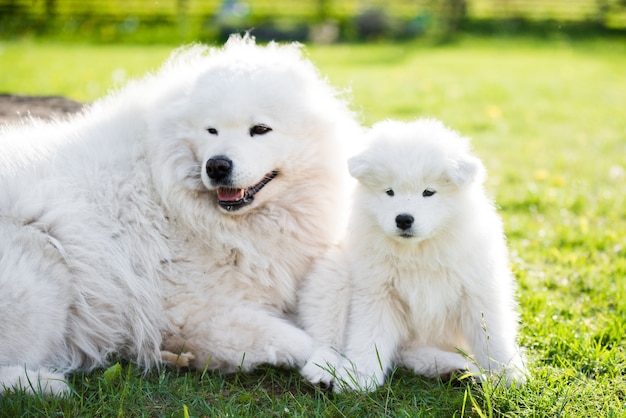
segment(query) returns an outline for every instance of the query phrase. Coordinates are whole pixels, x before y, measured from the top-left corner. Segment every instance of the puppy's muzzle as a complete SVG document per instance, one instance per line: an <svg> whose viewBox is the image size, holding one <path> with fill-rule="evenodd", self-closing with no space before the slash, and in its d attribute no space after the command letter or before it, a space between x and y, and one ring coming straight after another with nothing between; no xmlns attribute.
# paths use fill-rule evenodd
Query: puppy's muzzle
<svg viewBox="0 0 626 418"><path fill-rule="evenodd" d="M395 219L396 225L400 230L405 231L411 228L414 222L414 218L412 215L408 214L398 214Z"/></svg>

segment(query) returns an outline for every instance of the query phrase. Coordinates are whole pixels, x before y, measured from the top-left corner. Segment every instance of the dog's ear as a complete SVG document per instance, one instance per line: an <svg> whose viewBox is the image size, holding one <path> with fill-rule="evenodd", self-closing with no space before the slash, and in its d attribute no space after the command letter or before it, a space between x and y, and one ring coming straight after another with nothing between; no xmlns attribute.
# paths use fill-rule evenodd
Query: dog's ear
<svg viewBox="0 0 626 418"><path fill-rule="evenodd" d="M368 169L368 165L369 165L367 160L366 153L362 153L352 157L348 161L348 169L351 176L357 179L359 179L367 173Z"/></svg>
<svg viewBox="0 0 626 418"><path fill-rule="evenodd" d="M446 173L450 181L458 187L463 187L474 182L483 182L485 177L485 169L481 161L475 157L468 154L450 162L450 166Z"/></svg>

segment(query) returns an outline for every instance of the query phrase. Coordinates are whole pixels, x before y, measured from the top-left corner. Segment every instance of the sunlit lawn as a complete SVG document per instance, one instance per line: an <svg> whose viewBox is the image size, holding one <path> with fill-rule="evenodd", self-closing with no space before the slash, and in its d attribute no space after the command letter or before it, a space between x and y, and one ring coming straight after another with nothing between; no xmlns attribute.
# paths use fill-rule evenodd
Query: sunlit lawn
<svg viewBox="0 0 626 418"><path fill-rule="evenodd" d="M501 209L512 253L512 266L518 278L522 317L521 344L527 349L532 377L530 383L521 389L506 389L499 386L452 386L398 371L389 384L373 394L329 397L301 382L296 372L265 369L252 375L222 376L218 374L155 372L145 377L128 365L118 374L103 376L101 372L74 378L76 396L66 401L31 399L17 395L0 399L0 415L56 414L60 411L68 416L113 415L183 416L185 404L190 416L365 416L459 416L463 415L584 416L621 416L626 414L626 197L626 43L622 40L569 43L563 40L491 40L469 39L438 48L420 43L307 47L309 56L336 87L350 87L352 100L366 125L383 118L437 117L471 138L489 171L488 188ZM157 67L171 51L171 46L87 45L29 42L0 42L0 92L35 94L62 94L81 101L93 100L124 79Z"/></svg>

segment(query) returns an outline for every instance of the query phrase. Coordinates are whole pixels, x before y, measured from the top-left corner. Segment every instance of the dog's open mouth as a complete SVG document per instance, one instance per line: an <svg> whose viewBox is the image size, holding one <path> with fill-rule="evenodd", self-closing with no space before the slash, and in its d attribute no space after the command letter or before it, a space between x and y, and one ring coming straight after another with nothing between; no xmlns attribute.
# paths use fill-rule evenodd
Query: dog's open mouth
<svg viewBox="0 0 626 418"><path fill-rule="evenodd" d="M259 182L252 186L245 188L233 188L221 187L217 189L218 204L224 209L228 211L236 211L253 202L255 195L266 185L278 175L278 171L273 171L266 174Z"/></svg>

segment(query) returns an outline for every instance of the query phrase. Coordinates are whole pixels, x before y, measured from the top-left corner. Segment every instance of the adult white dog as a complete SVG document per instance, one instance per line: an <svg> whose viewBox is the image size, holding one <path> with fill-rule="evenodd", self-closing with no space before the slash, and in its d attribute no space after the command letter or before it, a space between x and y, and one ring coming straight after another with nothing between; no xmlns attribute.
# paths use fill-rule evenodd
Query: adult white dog
<svg viewBox="0 0 626 418"><path fill-rule="evenodd" d="M340 247L319 263L304 285L301 304L301 321L317 340L318 348L301 372L312 382L328 384L335 380L335 389L373 390L383 383L386 375L395 363L428 377L444 376L468 370L480 376L487 374L501 375L508 384L525 381L525 370L516 341L518 317L514 295L514 279L508 265L508 257L501 221L482 186L484 171L482 163L470 153L468 141L435 120L422 119L411 123L388 121L375 125L369 135L370 147L348 161L350 172L358 181L344 255Z"/></svg>
<svg viewBox="0 0 626 418"><path fill-rule="evenodd" d="M344 205L343 179L348 176L341 144L357 126L339 94L330 87L296 45L257 46L250 36L233 36L221 50L196 45L175 53L162 69L109 95L70 120L2 128L0 151L0 392L9 386L55 394L67 392L66 373L105 365L112 354L119 354L146 368L160 362L161 350L190 353L191 367L229 371L248 370L262 363L291 366L304 364L314 347L311 337L292 323L297 287L312 263L336 237Z"/></svg>

